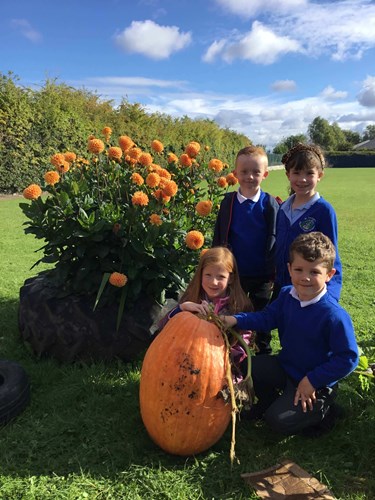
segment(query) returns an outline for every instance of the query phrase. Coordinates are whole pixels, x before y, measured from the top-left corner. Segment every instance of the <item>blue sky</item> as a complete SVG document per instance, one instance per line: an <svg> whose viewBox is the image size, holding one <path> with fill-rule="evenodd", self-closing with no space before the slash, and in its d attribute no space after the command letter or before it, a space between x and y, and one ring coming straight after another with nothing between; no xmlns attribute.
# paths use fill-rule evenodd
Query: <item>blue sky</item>
<svg viewBox="0 0 375 500"><path fill-rule="evenodd" d="M207 118L215 120L219 125L246 134L255 144L263 144L270 148L285 137L306 132L308 126L317 115L337 124L342 128L361 132L369 125L375 123L375 1L364 0L132 0L0 0L0 71L5 74L10 70L19 77L22 85L38 88L49 78L80 88L86 88L117 104L123 98L140 103L149 111L166 113L175 117Z"/></svg>

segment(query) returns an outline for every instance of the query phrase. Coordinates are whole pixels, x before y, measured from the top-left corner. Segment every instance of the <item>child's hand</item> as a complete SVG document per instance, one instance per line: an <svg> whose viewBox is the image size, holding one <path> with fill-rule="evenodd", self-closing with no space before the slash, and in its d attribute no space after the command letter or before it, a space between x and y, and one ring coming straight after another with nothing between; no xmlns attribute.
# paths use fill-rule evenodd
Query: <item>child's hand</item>
<svg viewBox="0 0 375 500"><path fill-rule="evenodd" d="M207 301L202 301L202 303L200 304L188 301L180 304L180 309L183 311L188 311L193 313L208 314L209 312L209 305Z"/></svg>
<svg viewBox="0 0 375 500"><path fill-rule="evenodd" d="M306 412L308 407L311 411L313 408L313 404L316 400L315 389L311 384L307 376L305 376L300 382L296 390L294 401L294 405L297 406L300 400L303 411Z"/></svg>
<svg viewBox="0 0 375 500"><path fill-rule="evenodd" d="M237 320L235 317L231 316L220 316L221 321L222 321L227 328L229 328L234 326L237 324Z"/></svg>

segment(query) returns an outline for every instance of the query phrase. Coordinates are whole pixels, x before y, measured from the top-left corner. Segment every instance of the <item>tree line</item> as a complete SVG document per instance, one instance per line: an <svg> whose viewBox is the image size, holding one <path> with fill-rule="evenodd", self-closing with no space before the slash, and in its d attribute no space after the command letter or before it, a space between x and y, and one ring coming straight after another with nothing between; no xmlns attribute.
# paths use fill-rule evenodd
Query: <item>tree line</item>
<svg viewBox="0 0 375 500"><path fill-rule="evenodd" d="M140 103L131 104L124 98L117 107L111 100L102 100L99 95L85 89L77 89L55 80L47 80L39 89L30 89L19 84L19 78L12 73L5 75L0 72L0 192L7 193L21 192L29 183L40 183L46 170L51 169L50 160L51 156L58 152L72 151L83 157L87 156L87 139L91 134L100 137L103 127L110 126L112 130L113 145L117 145L117 138L121 135L129 135L138 146L149 150L152 140L157 139L163 142L171 151L179 156L190 141L196 141L209 148L211 155L231 165L238 150L251 143L248 137L226 128L220 128L214 121L207 119L192 120L186 116L175 118L162 113L147 113Z"/></svg>
<svg viewBox="0 0 375 500"><path fill-rule="evenodd" d="M104 126L112 127L114 142L119 135L129 135L138 146L148 148L152 140L157 139L168 145L171 151L178 155L182 152L186 144L192 140L210 148L211 155L220 159L225 163L233 165L237 151L253 142L248 137L227 128L221 128L213 120L205 119L193 120L186 116L175 118L163 113L148 113L140 103L131 104L124 97L117 107L112 100L104 100L97 94L86 89L77 89L55 80L47 80L40 88L32 89L20 85L18 77L9 71L7 75L0 73L0 192L14 193L22 191L25 186L34 182L39 183L46 169L50 168L49 158L57 152L73 151L83 157L87 154L87 138L91 135L99 135ZM356 132L341 129L336 122L332 124L320 117L316 117L309 126L307 134L293 135L285 138L274 147L272 153L281 155L298 142L306 142L311 141L321 146L326 152L337 151L350 151L356 143L375 137L375 125L369 125L362 136Z"/></svg>
<svg viewBox="0 0 375 500"><path fill-rule="evenodd" d="M306 135L302 134L292 135L285 138L277 144L273 149L273 153L279 154L283 154L299 142L312 142L319 145L327 152L351 151L355 145L367 140L375 138L375 125L368 125L363 134L350 130L341 129L337 123L330 124L326 119L317 116L310 124Z"/></svg>

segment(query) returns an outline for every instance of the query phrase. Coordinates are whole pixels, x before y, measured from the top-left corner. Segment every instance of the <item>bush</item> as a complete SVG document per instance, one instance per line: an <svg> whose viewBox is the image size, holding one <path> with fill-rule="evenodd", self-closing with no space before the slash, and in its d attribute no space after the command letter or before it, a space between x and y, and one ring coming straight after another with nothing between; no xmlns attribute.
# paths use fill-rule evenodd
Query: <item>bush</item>
<svg viewBox="0 0 375 500"><path fill-rule="evenodd" d="M172 146L164 147L160 141L153 141L148 151L135 145L128 136L120 136L118 145L113 145L110 139L111 129L107 127L103 130L104 140L92 137L88 142L89 155L85 159L70 152L53 155L51 159L54 168L45 174L45 182L42 187L47 196L41 196L41 185L31 185L24 190L24 196L32 202L19 204L27 218L25 231L45 241L42 258L37 261L55 265L48 273L48 281L57 294L96 294L100 289L101 302L117 299L121 305L130 308L142 293L162 303L166 297L176 298L178 293L185 285L197 263L202 247L211 245L216 209L228 187L228 182L233 184L237 181L229 171L229 167L209 154L208 148L201 148L197 142L190 142L178 157L172 152Z"/></svg>

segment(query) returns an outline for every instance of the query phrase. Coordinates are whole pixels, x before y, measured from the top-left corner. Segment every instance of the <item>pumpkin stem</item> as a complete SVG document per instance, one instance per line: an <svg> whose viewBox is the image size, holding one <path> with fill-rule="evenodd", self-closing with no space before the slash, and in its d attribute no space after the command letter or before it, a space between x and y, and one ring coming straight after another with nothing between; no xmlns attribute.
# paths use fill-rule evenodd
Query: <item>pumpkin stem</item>
<svg viewBox="0 0 375 500"><path fill-rule="evenodd" d="M232 430L231 438L230 457L231 466L233 466L234 459L236 458L235 451L235 446L236 438L235 440L236 424L236 414L239 412L236 402L235 394L232 376L232 372L229 353L230 353L230 343L227 335L225 329L219 327L223 336L226 347L225 356L226 373L226 377L230 394L231 404ZM237 458L237 464L239 461Z"/></svg>
<svg viewBox="0 0 375 500"><path fill-rule="evenodd" d="M245 392L246 396L244 397L240 397L240 399L245 401L247 406L251 407L255 399L255 396L253 382L251 374L251 353L250 349L248 345L244 340L241 335L232 328L230 328L229 331L243 347L247 355L247 372L246 376L242 381L237 384L237 390Z"/></svg>

